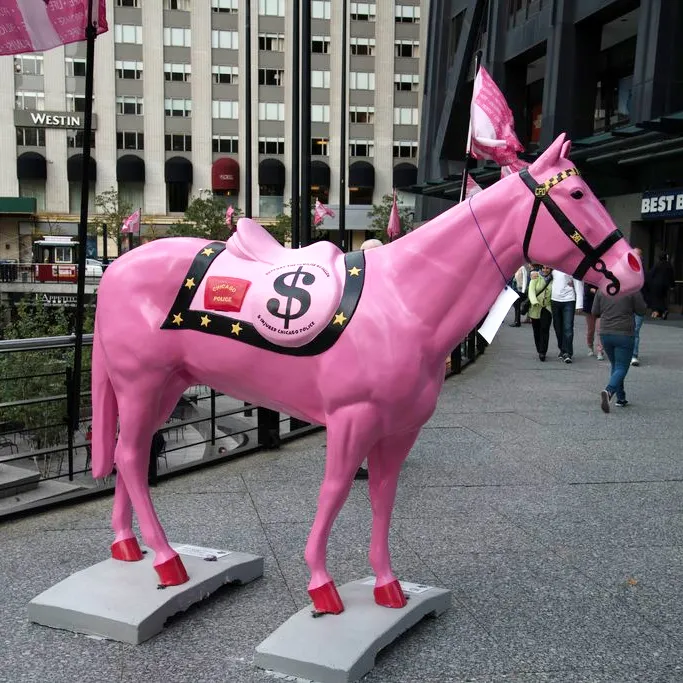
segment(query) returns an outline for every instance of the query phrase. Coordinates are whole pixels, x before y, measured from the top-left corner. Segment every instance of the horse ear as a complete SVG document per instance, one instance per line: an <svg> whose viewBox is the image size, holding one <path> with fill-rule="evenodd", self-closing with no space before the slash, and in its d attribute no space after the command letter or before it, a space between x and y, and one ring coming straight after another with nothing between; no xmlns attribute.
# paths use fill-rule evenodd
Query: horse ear
<svg viewBox="0 0 683 683"><path fill-rule="evenodd" d="M533 175L537 174L541 174L557 166L560 158L563 156L566 134L562 132L551 145L547 149L530 167L530 171ZM567 145L571 144L568 140Z"/></svg>
<svg viewBox="0 0 683 683"><path fill-rule="evenodd" d="M571 142L570 140L566 140L562 146L561 155L561 157L565 159L569 159L570 154L571 150Z"/></svg>

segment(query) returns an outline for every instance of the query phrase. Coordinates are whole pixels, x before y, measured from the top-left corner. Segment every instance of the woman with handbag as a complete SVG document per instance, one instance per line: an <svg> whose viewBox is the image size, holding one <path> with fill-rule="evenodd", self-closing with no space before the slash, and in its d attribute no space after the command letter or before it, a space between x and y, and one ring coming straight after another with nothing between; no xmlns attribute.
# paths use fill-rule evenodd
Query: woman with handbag
<svg viewBox="0 0 683 683"><path fill-rule="evenodd" d="M530 306L528 312L532 325L535 345L541 362L545 362L549 342L550 328L552 323L551 292L550 285L552 281L551 267L542 266L539 277L529 281L528 296Z"/></svg>

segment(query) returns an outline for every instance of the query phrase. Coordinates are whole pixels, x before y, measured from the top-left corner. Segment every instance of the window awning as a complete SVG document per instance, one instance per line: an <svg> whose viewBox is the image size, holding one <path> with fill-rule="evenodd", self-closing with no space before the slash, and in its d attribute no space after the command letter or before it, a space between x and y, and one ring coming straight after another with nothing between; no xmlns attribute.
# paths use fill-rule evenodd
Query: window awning
<svg viewBox="0 0 683 683"><path fill-rule="evenodd" d="M355 161L349 168L349 187L355 187L374 188L375 174L374 167L368 161Z"/></svg>
<svg viewBox="0 0 683 683"><path fill-rule="evenodd" d="M277 159L268 158L261 161L259 165L259 185L269 185L284 188L285 184L286 174L285 168L282 162Z"/></svg>
<svg viewBox="0 0 683 683"><path fill-rule="evenodd" d="M77 154L68 158L67 163L67 178L69 182L82 182L83 158L81 154ZM90 157L88 176L91 181L96 181L96 162L94 158Z"/></svg>
<svg viewBox="0 0 683 683"><path fill-rule="evenodd" d="M213 162L212 169L212 190L224 190L239 191L240 183L240 171L238 162L234 158L226 157L222 157Z"/></svg>
<svg viewBox="0 0 683 683"><path fill-rule="evenodd" d="M39 153L35 152L26 152L17 157L17 178L20 180L45 180L47 176L47 169L45 157Z"/></svg>
<svg viewBox="0 0 683 683"><path fill-rule="evenodd" d="M193 178L193 167L191 162L187 158L177 156L167 159L165 166L165 183L179 183L192 184Z"/></svg>
<svg viewBox="0 0 683 683"><path fill-rule="evenodd" d="M415 165L408 163L400 163L393 167L393 187L399 189L409 187L417 183L417 168Z"/></svg>
<svg viewBox="0 0 683 683"><path fill-rule="evenodd" d="M117 161L117 182L145 182L145 162L140 156L130 154L119 157Z"/></svg>
<svg viewBox="0 0 683 683"><path fill-rule="evenodd" d="M311 164L310 182L311 186L315 186L329 188L330 186L330 169L327 163L315 159Z"/></svg>

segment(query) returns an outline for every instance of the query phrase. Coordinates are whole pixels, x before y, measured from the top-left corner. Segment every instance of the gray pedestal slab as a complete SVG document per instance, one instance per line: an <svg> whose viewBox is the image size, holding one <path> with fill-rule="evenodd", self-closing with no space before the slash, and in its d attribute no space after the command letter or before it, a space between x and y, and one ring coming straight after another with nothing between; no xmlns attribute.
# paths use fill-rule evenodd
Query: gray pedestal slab
<svg viewBox="0 0 683 683"><path fill-rule="evenodd" d="M372 669L378 652L427 615L438 616L450 606L451 592L444 589L405 582L401 582L405 594L409 597L407 606L398 610L376 605L373 598L374 576L343 585L338 589L346 610L341 615L324 615L313 619L312 604L294 615L256 648L255 664L264 669L321 683L345 683L358 680Z"/></svg>
<svg viewBox="0 0 683 683"><path fill-rule="evenodd" d="M153 552L148 552L143 560L136 562L123 562L111 558L72 575L36 597L28 605L29 621L47 626L138 645L160 632L168 618L207 597L223 585L229 583L245 584L263 575L263 558L255 555L176 544L171 544L180 554L189 576L189 581L181 585L158 589L157 575L153 567ZM216 561L207 561L204 557L214 557Z"/></svg>

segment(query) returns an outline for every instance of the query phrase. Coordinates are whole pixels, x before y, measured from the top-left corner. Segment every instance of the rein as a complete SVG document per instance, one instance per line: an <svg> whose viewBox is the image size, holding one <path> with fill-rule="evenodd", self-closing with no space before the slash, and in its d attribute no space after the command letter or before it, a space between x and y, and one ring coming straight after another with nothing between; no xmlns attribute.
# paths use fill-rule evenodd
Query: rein
<svg viewBox="0 0 683 683"><path fill-rule="evenodd" d="M590 268L604 275L611 282L607 287L607 292L611 295L616 295L620 289L620 282L608 268L601 257L616 243L624 236L618 228L611 233L596 247L591 246L584 236L574 225L549 195L550 189L567 178L580 175L575 167L561 172L541 184L537 183L526 168L518 173L526 185L534 194L534 200L523 243L523 251L526 261L530 260L528 251L536 221L541 204L545 207L566 236L580 249L584 257L574 272L573 277L578 280L582 280Z"/></svg>

